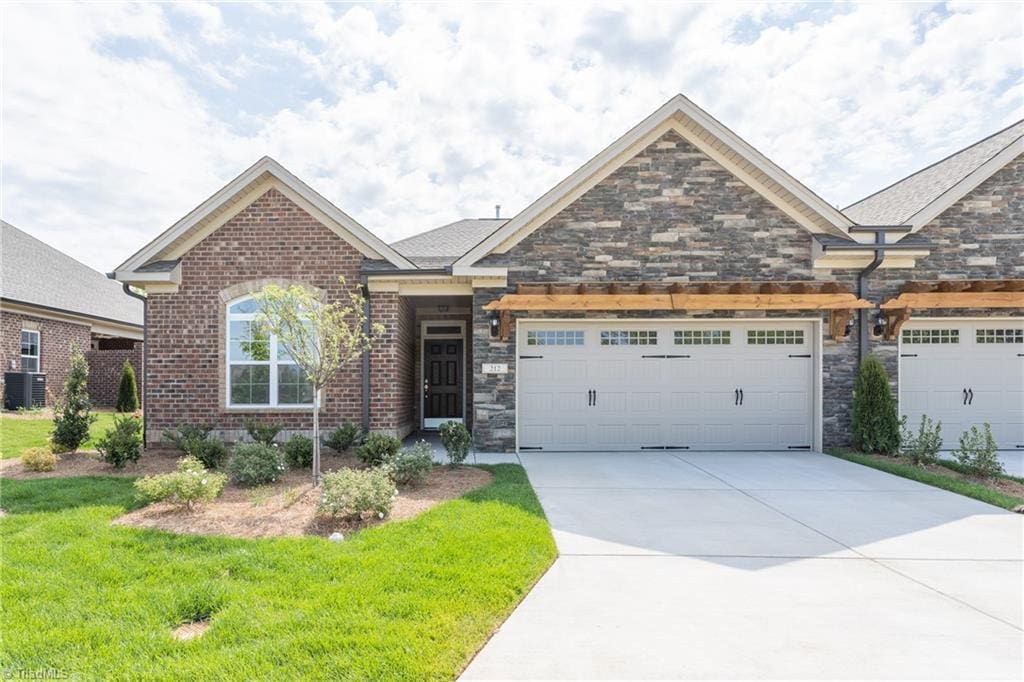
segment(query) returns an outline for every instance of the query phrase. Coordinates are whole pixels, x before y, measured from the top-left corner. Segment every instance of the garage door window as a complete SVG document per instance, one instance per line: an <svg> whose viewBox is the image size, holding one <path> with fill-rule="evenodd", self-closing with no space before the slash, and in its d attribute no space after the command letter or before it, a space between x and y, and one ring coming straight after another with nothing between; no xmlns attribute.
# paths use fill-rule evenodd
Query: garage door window
<svg viewBox="0 0 1024 682"><path fill-rule="evenodd" d="M731 332L728 330L676 330L674 333L674 341L675 345L729 345L731 342Z"/></svg>
<svg viewBox="0 0 1024 682"><path fill-rule="evenodd" d="M802 345L804 342L804 331L797 329L765 329L763 330L748 330L747 335L747 343L753 345Z"/></svg>
<svg viewBox="0 0 1024 682"><path fill-rule="evenodd" d="M532 346L580 346L584 345L584 332L581 330L532 330L527 332L527 345Z"/></svg>
<svg viewBox="0 0 1024 682"><path fill-rule="evenodd" d="M605 346L632 345L657 345L657 331L653 330L610 330L610 331L600 331L600 345Z"/></svg>
<svg viewBox="0 0 1024 682"><path fill-rule="evenodd" d="M976 329L976 342L980 344L991 344L1014 343L1024 344L1024 329Z"/></svg>
<svg viewBox="0 0 1024 682"><path fill-rule="evenodd" d="M903 329L902 342L910 344L959 344L959 329Z"/></svg>

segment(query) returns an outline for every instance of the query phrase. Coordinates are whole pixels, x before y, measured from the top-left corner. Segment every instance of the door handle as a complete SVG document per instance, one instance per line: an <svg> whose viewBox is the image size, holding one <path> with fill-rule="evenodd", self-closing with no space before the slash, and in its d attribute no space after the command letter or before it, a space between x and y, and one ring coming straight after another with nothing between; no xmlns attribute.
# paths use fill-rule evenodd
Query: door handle
<svg viewBox="0 0 1024 682"><path fill-rule="evenodd" d="M429 387L429 381L425 379L423 383L423 392L425 396L428 393Z"/></svg>
<svg viewBox="0 0 1024 682"><path fill-rule="evenodd" d="M963 390L963 396L962 405L966 405L967 403L967 390L965 387Z"/></svg>
<svg viewBox="0 0 1024 682"><path fill-rule="evenodd" d="M739 402L740 406L742 406L744 401L744 393L743 389L739 389Z"/></svg>
<svg viewBox="0 0 1024 682"><path fill-rule="evenodd" d="M973 402L973 389L968 389L969 396L967 405L971 405Z"/></svg>

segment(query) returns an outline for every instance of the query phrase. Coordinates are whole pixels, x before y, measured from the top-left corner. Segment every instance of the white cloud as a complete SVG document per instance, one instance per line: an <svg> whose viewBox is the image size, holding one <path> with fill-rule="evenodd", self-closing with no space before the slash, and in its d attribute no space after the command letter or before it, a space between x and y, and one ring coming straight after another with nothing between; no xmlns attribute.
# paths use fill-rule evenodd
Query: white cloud
<svg viewBox="0 0 1024 682"><path fill-rule="evenodd" d="M98 268L110 269L262 155L271 154L350 214L389 241L464 216L491 215L496 202L511 216L677 92L682 91L832 203L845 204L1022 116L1021 6L976 3L938 7L917 4L645 6L554 4L332 6L322 5L189 5L8 5L3 7L3 217Z"/></svg>

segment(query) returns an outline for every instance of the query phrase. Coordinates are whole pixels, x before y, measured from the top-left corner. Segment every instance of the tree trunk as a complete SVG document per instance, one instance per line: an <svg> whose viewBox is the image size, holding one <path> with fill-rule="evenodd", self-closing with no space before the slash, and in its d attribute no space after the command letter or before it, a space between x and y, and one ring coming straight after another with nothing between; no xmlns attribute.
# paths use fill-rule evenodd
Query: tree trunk
<svg viewBox="0 0 1024 682"><path fill-rule="evenodd" d="M314 487L318 486L320 481L320 459L321 449L319 427L319 409L320 403L319 399L320 387L314 386L314 393L313 436L313 483Z"/></svg>

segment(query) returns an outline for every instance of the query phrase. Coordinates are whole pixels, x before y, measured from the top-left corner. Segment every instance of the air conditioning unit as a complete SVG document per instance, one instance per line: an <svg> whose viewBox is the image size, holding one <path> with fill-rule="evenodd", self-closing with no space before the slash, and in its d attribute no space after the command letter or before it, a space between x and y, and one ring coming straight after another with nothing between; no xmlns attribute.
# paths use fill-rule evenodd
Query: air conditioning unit
<svg viewBox="0 0 1024 682"><path fill-rule="evenodd" d="M4 408L8 410L15 410L19 408L27 409L45 406L46 384L46 375L42 373L28 372L4 372Z"/></svg>

